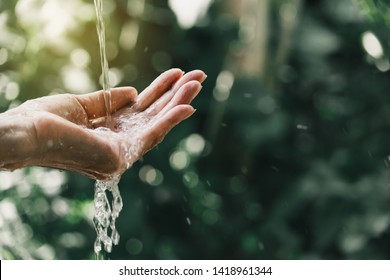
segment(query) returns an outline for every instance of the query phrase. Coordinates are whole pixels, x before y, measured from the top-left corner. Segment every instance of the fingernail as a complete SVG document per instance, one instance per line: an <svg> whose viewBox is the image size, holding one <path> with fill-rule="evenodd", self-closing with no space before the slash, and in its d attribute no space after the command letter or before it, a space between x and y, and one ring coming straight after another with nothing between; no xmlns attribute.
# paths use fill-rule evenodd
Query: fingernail
<svg viewBox="0 0 390 280"><path fill-rule="evenodd" d="M192 112L189 113L186 118L188 118L192 116L192 115L198 110L193 108Z"/></svg>

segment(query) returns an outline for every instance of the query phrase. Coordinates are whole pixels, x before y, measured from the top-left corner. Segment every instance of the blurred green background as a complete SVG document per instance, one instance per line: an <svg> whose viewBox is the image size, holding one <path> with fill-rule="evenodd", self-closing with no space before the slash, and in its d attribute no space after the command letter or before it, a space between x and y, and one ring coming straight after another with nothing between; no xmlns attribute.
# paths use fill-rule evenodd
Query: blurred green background
<svg viewBox="0 0 390 280"><path fill-rule="evenodd" d="M198 68L209 74L202 92L195 102L196 114L174 129L163 142L123 175L120 186L125 206L116 224L122 240L106 258L113 259L390 259L390 153L388 132L390 127L390 31L389 1L353 0L104 0L108 57L112 86L131 85L141 91L161 72L172 67L179 67L186 71ZM76 94L99 90L100 64L93 0L9 0L0 2L0 112L31 98L67 92ZM11 172L0 172L0 258L8 259L94 259L93 244L96 234L92 225L94 181L73 173L44 168L33 167Z"/></svg>

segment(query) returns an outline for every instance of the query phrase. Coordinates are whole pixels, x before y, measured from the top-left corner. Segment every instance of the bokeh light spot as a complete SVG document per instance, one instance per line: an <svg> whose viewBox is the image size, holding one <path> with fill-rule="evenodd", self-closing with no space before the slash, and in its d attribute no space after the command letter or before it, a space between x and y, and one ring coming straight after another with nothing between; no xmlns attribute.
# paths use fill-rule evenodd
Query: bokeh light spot
<svg viewBox="0 0 390 280"><path fill-rule="evenodd" d="M186 149L190 154L194 155L198 155L202 153L205 147L205 143L206 144L204 139L201 135L197 134L192 134L186 139L185 144Z"/></svg>
<svg viewBox="0 0 390 280"><path fill-rule="evenodd" d="M132 238L128 240L126 244L126 249L129 253L129 254L133 255L137 255L141 253L143 249L143 244L140 240L133 238Z"/></svg>
<svg viewBox="0 0 390 280"><path fill-rule="evenodd" d="M182 170L189 166L189 157L187 153L185 151L179 150L180 151L175 151L170 157L170 164L173 169L178 170Z"/></svg>
<svg viewBox="0 0 390 280"><path fill-rule="evenodd" d="M169 0L169 5L174 12L177 18L178 22L181 27L185 29L190 28L196 24L198 20L204 17L210 5L214 1L210 0L199 0L195 1L191 0Z"/></svg>
<svg viewBox="0 0 390 280"><path fill-rule="evenodd" d="M18 84L14 82L10 82L6 87L5 92L5 98L10 101L15 100L19 95L20 89Z"/></svg>
<svg viewBox="0 0 390 280"><path fill-rule="evenodd" d="M8 53L7 49L3 48L1 48L0 51L0 65L2 65L6 63L8 59Z"/></svg>
<svg viewBox="0 0 390 280"><path fill-rule="evenodd" d="M157 169L156 169L149 165L146 165L142 167L139 172L139 178L144 182L150 185L155 186L161 185L164 179L164 177L161 171Z"/></svg>
<svg viewBox="0 0 390 280"><path fill-rule="evenodd" d="M183 182L187 187L192 188L193 188L197 186L199 182L199 178L197 174L198 173L192 172L194 171L188 171L190 172L186 172L183 176Z"/></svg>
<svg viewBox="0 0 390 280"><path fill-rule="evenodd" d="M72 63L77 67L80 68L86 68L89 64L91 59L89 54L86 50L79 48L71 52L70 58Z"/></svg>
<svg viewBox="0 0 390 280"><path fill-rule="evenodd" d="M374 58L378 58L377 59L382 57L384 53L382 46L379 40L372 32L368 31L362 34L362 43L364 48L368 54Z"/></svg>

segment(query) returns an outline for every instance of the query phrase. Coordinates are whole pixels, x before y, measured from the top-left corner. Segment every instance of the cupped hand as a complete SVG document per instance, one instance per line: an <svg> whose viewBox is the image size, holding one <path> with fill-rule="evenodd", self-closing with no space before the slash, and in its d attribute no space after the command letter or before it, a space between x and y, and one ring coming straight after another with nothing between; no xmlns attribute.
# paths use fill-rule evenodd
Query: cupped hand
<svg viewBox="0 0 390 280"><path fill-rule="evenodd" d="M0 148L0 167L7 169L13 169L31 165L53 167L77 172L96 179L108 179L114 175L122 173L148 151L161 142L167 133L175 126L193 114L194 110L190 103L194 99L201 89L201 84L206 77L202 71L196 70L183 75L182 71L178 69L172 69L163 73L140 94L132 87L115 88L111 90L111 104L110 119L106 118L107 112L102 91L81 95L66 94L44 97L28 101L21 105L0 115L0 120L6 120L7 126L0 135L0 141L5 148ZM7 145L13 145L12 149L7 149Z"/></svg>

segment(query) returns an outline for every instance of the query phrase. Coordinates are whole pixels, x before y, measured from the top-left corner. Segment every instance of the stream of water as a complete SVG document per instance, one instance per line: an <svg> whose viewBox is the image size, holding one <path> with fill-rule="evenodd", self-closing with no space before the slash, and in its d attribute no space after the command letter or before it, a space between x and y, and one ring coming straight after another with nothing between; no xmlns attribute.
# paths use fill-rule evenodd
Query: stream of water
<svg viewBox="0 0 390 280"><path fill-rule="evenodd" d="M97 20L96 21L96 25L99 42L100 58L101 62L102 74L102 83L104 94L104 98L106 109L107 124L110 120L111 104L111 87L109 77L109 72L108 61L106 55L105 32L105 28L103 14L103 0L94 0L95 7Z"/></svg>
<svg viewBox="0 0 390 280"><path fill-rule="evenodd" d="M116 228L115 223L122 208L123 204L118 185L120 179L120 175L116 175L111 180L103 181L97 180L95 184L94 204L95 210L93 221L97 235L94 245L94 250L97 259L102 258L101 252L103 249L109 254L112 250L113 245L117 245L119 242L120 236ZM110 114L111 110L111 88L109 78L109 71L105 48L105 29L103 17L103 0L94 0L97 19L96 24L99 41L101 65L102 69L102 77L107 122L109 125L111 118ZM110 204L107 193L111 193L112 199Z"/></svg>

